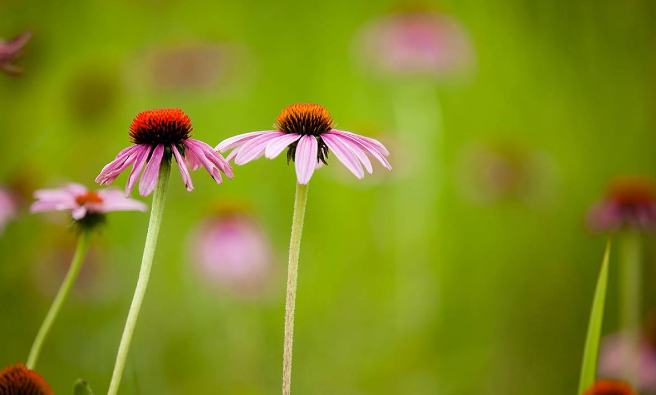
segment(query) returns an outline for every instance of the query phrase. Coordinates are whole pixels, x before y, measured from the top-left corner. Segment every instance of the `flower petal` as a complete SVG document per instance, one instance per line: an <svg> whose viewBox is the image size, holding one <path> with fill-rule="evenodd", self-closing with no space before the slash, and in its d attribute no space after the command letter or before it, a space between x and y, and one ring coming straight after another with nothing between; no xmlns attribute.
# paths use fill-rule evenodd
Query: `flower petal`
<svg viewBox="0 0 656 395"><path fill-rule="evenodd" d="M300 139L301 135L299 134L284 134L284 135L276 137L269 142L266 147L265 152L265 158L272 159L276 157L286 148L291 144Z"/></svg>
<svg viewBox="0 0 656 395"><path fill-rule="evenodd" d="M145 196L149 195L154 189L157 183L160 167L164 152L164 146L160 144L156 146L148 163L141 179L139 187L139 191L140 195Z"/></svg>
<svg viewBox="0 0 656 395"><path fill-rule="evenodd" d="M202 148L196 145L191 139L184 140L184 142L187 147L196 157L203 165L212 177L218 184L222 184L222 180L219 169L207 158Z"/></svg>
<svg viewBox="0 0 656 395"><path fill-rule="evenodd" d="M256 137L264 133L271 132L269 131L257 131L255 132L251 132L237 135L224 140L216 146L215 150L222 152L241 144L244 142Z"/></svg>
<svg viewBox="0 0 656 395"><path fill-rule="evenodd" d="M267 145L273 138L286 135L281 132L271 132L269 133L263 134L252 139L239 148L239 151L235 159L235 164L242 165L247 163L262 156Z"/></svg>
<svg viewBox="0 0 656 395"><path fill-rule="evenodd" d="M187 165L184 159L180 154L175 144L170 144L175 157L180 172L184 183L188 191L193 191L193 186L192 181L188 170Z"/></svg>
<svg viewBox="0 0 656 395"><path fill-rule="evenodd" d="M341 135L347 136L355 139L362 140L368 143L375 148L384 155L387 156L389 155L389 152L384 145L377 140L350 132L335 129L331 129L331 133Z"/></svg>
<svg viewBox="0 0 656 395"><path fill-rule="evenodd" d="M335 133L331 133L328 134L334 134L347 139L354 143L366 152L378 160L383 166L389 170L392 170L392 168L388 161L385 159L384 154L377 149L377 148L367 141L363 139L359 139L360 136L353 134Z"/></svg>
<svg viewBox="0 0 656 395"><path fill-rule="evenodd" d="M318 143L316 137L309 135L304 135L299 141L296 150L295 163L295 167L297 175L297 179L300 184L307 184L309 181L315 169L317 162Z"/></svg>
<svg viewBox="0 0 656 395"><path fill-rule="evenodd" d="M356 177L360 179L364 177L364 172L358 159L354 153L341 141L339 137L326 133L321 136L321 137L328 147L335 155Z"/></svg>
<svg viewBox="0 0 656 395"><path fill-rule="evenodd" d="M194 145L201 150L210 161L214 164L227 176L232 179L234 177L233 173L232 168L227 160L222 157L221 154L216 151L209 145L199 140L191 139L187 139L189 143Z"/></svg>
<svg viewBox="0 0 656 395"><path fill-rule="evenodd" d="M146 163L149 156L152 148L149 146L144 145L137 154L132 171L130 173L126 184L125 195L127 197L129 197L134 187L135 186L143 168Z"/></svg>
<svg viewBox="0 0 656 395"><path fill-rule="evenodd" d="M85 216L87 212L87 208L84 206L77 206L79 207L75 207L72 211L72 216L75 220L79 220L85 217Z"/></svg>

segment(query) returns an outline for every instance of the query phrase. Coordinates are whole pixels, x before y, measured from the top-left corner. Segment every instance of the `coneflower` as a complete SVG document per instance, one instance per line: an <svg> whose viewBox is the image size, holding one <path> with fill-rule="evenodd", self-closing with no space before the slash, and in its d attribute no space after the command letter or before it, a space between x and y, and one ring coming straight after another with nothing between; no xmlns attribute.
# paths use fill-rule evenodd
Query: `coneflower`
<svg viewBox="0 0 656 395"><path fill-rule="evenodd" d="M188 168L194 170L203 166L219 185L222 181L220 171L232 179L232 169L225 159L204 142L190 138L192 127L190 119L181 109L164 109L146 111L138 114L131 124L129 134L134 144L120 152L114 160L103 168L96 181L102 184L109 184L128 168L133 165L126 186L126 194L129 195L145 166L139 187L140 194L145 196L154 191L152 207L139 276L119 347L108 394L117 395L132 337L148 283L162 219L172 160L176 161L183 180L188 191L194 190Z"/></svg>
<svg viewBox="0 0 656 395"><path fill-rule="evenodd" d="M364 174L363 166L369 174L373 171L368 155L373 157L391 171L391 166L385 158L390 152L376 140L345 131L334 129L333 120L329 112L322 106L315 104L293 104L284 109L280 114L275 125L276 130L262 131L243 134L225 140L218 145L216 149L223 151L235 148L227 159L234 159L236 164L244 164L263 156L272 159L287 149L287 161L295 161L297 181L289 254L283 357L283 378L282 389L283 395L290 395L294 320L298 266L302 231L307 198L308 184L318 164L328 164L328 156L331 151L357 178L362 178Z"/></svg>
<svg viewBox="0 0 656 395"><path fill-rule="evenodd" d="M58 189L44 189L38 190L33 194L37 200L31 205L30 212L35 213L50 211L66 211L70 212L75 227L78 232L78 238L77 247L67 274L38 332L31 349L27 362L27 367L33 369L37 363L41 350L49 332L64 304L76 280L89 247L89 240L93 230L105 222L105 214L114 211L146 211L147 207L144 203L131 199L126 199L120 190L106 189L95 191L91 191L81 184L69 183Z"/></svg>
<svg viewBox="0 0 656 395"><path fill-rule="evenodd" d="M625 382L609 380L600 380L592 384L594 385L584 392L583 395L638 395L629 384Z"/></svg>
<svg viewBox="0 0 656 395"><path fill-rule="evenodd" d="M20 55L24 47L32 36L32 32L28 30L9 41L7 41L0 39L0 71L1 71L9 75L17 76L23 73L23 68L16 64L16 61Z"/></svg>
<svg viewBox="0 0 656 395"><path fill-rule="evenodd" d="M18 363L4 368L0 373L0 395L54 395L54 392L44 378L34 371L29 369L21 363Z"/></svg>

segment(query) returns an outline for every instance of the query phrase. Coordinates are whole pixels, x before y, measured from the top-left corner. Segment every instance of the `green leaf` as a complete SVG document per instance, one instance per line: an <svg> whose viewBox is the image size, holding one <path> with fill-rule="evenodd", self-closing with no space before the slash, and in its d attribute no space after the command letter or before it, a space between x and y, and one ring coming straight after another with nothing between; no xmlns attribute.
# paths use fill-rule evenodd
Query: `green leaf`
<svg viewBox="0 0 656 395"><path fill-rule="evenodd" d="M604 255L601 269L598 278L591 310L584 351L578 393L580 394L595 383L598 353L602 327L605 301L607 288L609 265L610 241L608 241Z"/></svg>
<svg viewBox="0 0 656 395"><path fill-rule="evenodd" d="M74 387L74 395L94 395L93 391L86 380L82 379L79 379L75 382Z"/></svg>

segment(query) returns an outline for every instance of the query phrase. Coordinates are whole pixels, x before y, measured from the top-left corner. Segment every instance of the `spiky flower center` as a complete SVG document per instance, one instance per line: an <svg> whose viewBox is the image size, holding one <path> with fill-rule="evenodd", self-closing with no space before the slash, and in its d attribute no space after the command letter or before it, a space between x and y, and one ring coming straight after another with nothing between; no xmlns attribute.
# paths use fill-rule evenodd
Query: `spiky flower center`
<svg viewBox="0 0 656 395"><path fill-rule="evenodd" d="M599 380L590 388L583 395L637 395L636 393L627 383L623 382L608 380Z"/></svg>
<svg viewBox="0 0 656 395"><path fill-rule="evenodd" d="M323 106L315 104L293 104L283 109L278 118L274 126L280 131L286 133L293 133L303 135L311 135L319 137L321 134L329 132L333 127L333 121L331 115Z"/></svg>
<svg viewBox="0 0 656 395"><path fill-rule="evenodd" d="M40 375L33 371L28 369L22 364L16 364L5 368L0 373L0 395L54 395L53 391L46 381Z"/></svg>
<svg viewBox="0 0 656 395"><path fill-rule="evenodd" d="M184 140L188 139L193 129L189 118L181 109L160 109L146 111L137 115L132 122L129 133L132 140L135 144L147 144L152 146L163 145L167 147L173 144L178 145Z"/></svg>
<svg viewBox="0 0 656 395"><path fill-rule="evenodd" d="M281 132L315 136L317 139L318 145L317 160L327 164L326 160L329 151L328 148L321 138L321 135L330 131L333 127L333 120L331 115L323 106L316 104L307 104L302 103L290 105L283 109L278 117L274 127ZM287 153L287 162L294 161L298 141L289 146Z"/></svg>
<svg viewBox="0 0 656 395"><path fill-rule="evenodd" d="M95 192L90 191L82 195L80 195L76 197L76 201L79 205L92 204L99 204L103 203L103 199Z"/></svg>

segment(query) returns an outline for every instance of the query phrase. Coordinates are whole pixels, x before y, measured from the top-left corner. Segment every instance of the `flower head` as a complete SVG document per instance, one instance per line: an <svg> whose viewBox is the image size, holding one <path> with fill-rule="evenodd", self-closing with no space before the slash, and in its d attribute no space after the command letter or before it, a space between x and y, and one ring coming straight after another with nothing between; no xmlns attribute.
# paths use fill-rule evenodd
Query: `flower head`
<svg viewBox="0 0 656 395"><path fill-rule="evenodd" d="M116 179L120 173L133 166L126 185L126 195L129 196L145 166L139 187L139 192L142 196L146 196L154 190L162 161L170 161L174 156L188 191L194 190L188 167L195 171L203 165L218 185L222 183L220 171L232 179L232 169L227 161L204 142L189 138L193 129L189 117L180 109L147 110L138 114L131 124L129 133L134 145L122 150L113 161L104 167L96 179L97 183L109 185Z"/></svg>
<svg viewBox="0 0 656 395"><path fill-rule="evenodd" d="M32 35L32 31L28 30L18 36L8 41L0 40L0 71L10 75L18 75L22 74L23 70L21 67L15 64L15 60L19 57L23 48L30 39Z"/></svg>
<svg viewBox="0 0 656 395"><path fill-rule="evenodd" d="M593 205L588 214L587 219L589 228L594 231L618 230L624 227L641 230L650 230L656 228L656 184L653 179L643 176L624 176L613 179L609 184L605 196L599 201Z"/></svg>
<svg viewBox="0 0 656 395"><path fill-rule="evenodd" d="M25 367L21 362L4 368L0 373L0 395L53 395L54 392L47 382L37 373Z"/></svg>
<svg viewBox="0 0 656 395"><path fill-rule="evenodd" d="M473 50L465 32L455 21L442 15L428 12L403 12L376 20L364 27L357 48L357 54L369 68L379 73L401 75L424 75L436 77L444 77L470 68L473 63Z"/></svg>
<svg viewBox="0 0 656 395"><path fill-rule="evenodd" d="M33 213L49 211L70 211L73 218L77 223L83 226L87 225L92 226L103 220L105 213L113 211L127 211L131 210L144 211L148 208L144 203L124 197L123 193L118 190L110 188L96 191L91 191L81 184L69 183L58 189L43 189L35 191L34 195L37 201L32 204L30 211Z"/></svg>
<svg viewBox="0 0 656 395"><path fill-rule="evenodd" d="M204 280L211 285L217 285L221 288L228 289L240 296L255 296L260 295L265 287L272 269L273 259L272 249L268 238L256 220L243 209L222 208L219 212L209 217L202 222L194 233L191 253L199 272Z"/></svg>
<svg viewBox="0 0 656 395"><path fill-rule="evenodd" d="M637 395L637 393L632 389L630 385L624 382L608 380L600 380L592 384L594 385L584 392L583 395Z"/></svg>
<svg viewBox="0 0 656 395"><path fill-rule="evenodd" d="M294 161L299 184L307 184L318 164L322 162L326 164L329 152L333 152L338 159L358 178L364 178L363 166L370 175L373 170L368 155L374 157L390 171L392 167L385 158L390 153L379 141L349 132L335 129L331 115L324 107L317 104L294 104L285 108L280 114L274 126L278 130L261 131L242 134L224 140L215 148L222 152L234 148L227 158L228 162L234 159L235 164L242 165L262 156L272 159L276 157L287 147L287 161Z"/></svg>

